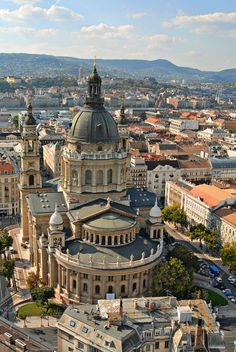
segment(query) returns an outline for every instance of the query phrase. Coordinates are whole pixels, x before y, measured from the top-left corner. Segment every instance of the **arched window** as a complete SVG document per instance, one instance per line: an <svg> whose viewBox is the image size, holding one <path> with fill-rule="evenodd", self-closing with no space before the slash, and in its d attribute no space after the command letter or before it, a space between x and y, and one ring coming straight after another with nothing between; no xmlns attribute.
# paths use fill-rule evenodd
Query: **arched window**
<svg viewBox="0 0 236 352"><path fill-rule="evenodd" d="M143 283L143 289L147 288L146 287L146 280L144 278Z"/></svg>
<svg viewBox="0 0 236 352"><path fill-rule="evenodd" d="M108 245L112 245L112 240L110 235L108 238Z"/></svg>
<svg viewBox="0 0 236 352"><path fill-rule="evenodd" d="M86 292L88 291L88 287L87 283L84 283L83 286L83 291Z"/></svg>
<svg viewBox="0 0 236 352"><path fill-rule="evenodd" d="M126 234L126 243L128 243L128 234Z"/></svg>
<svg viewBox="0 0 236 352"><path fill-rule="evenodd" d="M92 233L90 238L91 242L95 241L94 240L94 235Z"/></svg>
<svg viewBox="0 0 236 352"><path fill-rule="evenodd" d="M92 183L92 171L90 170L86 170L85 173L85 184L87 185L91 185Z"/></svg>
<svg viewBox="0 0 236 352"><path fill-rule="evenodd" d="M78 172L76 170L72 170L72 184L73 186L77 186L78 184Z"/></svg>
<svg viewBox="0 0 236 352"><path fill-rule="evenodd" d="M100 287L101 286L97 285L95 287L95 292L96 294L100 294Z"/></svg>
<svg viewBox="0 0 236 352"><path fill-rule="evenodd" d="M109 286L108 289L108 293L113 293L113 286Z"/></svg>
<svg viewBox="0 0 236 352"><path fill-rule="evenodd" d="M102 236L102 243L100 244L105 245L105 236Z"/></svg>
<svg viewBox="0 0 236 352"><path fill-rule="evenodd" d="M124 294L125 292L125 285L122 285L121 288L121 294Z"/></svg>
<svg viewBox="0 0 236 352"><path fill-rule="evenodd" d="M99 244L99 235L96 235L95 243L98 244Z"/></svg>
<svg viewBox="0 0 236 352"><path fill-rule="evenodd" d="M113 175L112 169L109 169L107 172L107 182L108 184L112 184L112 183L113 179L112 181L113 176L112 173Z"/></svg>
<svg viewBox="0 0 236 352"><path fill-rule="evenodd" d="M29 186L32 186L36 183L34 182L35 178L34 175L30 175L29 178Z"/></svg>
<svg viewBox="0 0 236 352"><path fill-rule="evenodd" d="M114 238L114 245L117 245L118 243L118 237L116 235Z"/></svg>
<svg viewBox="0 0 236 352"><path fill-rule="evenodd" d="M102 170L98 170L97 173L97 185L102 185L103 183L103 171Z"/></svg>
<svg viewBox="0 0 236 352"><path fill-rule="evenodd" d="M133 283L133 292L136 290L137 286L137 284L135 283Z"/></svg>
<svg viewBox="0 0 236 352"><path fill-rule="evenodd" d="M159 229L158 228L157 234L157 238L160 238L161 234L161 230Z"/></svg>

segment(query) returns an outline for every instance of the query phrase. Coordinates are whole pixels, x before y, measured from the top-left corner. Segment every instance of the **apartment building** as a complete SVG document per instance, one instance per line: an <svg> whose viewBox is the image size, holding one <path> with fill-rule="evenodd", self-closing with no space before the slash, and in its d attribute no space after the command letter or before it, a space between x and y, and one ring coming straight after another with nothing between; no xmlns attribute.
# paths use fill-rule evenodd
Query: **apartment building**
<svg viewBox="0 0 236 352"><path fill-rule="evenodd" d="M175 297L153 297L132 299L115 299L99 300L97 305L73 306L68 307L57 324L58 334L58 352L71 351L100 352L107 352L111 351L118 352L173 352L188 351L190 352L203 350L211 352L216 351L225 351L224 338L221 332L219 325L205 301L201 300L191 300L177 301Z"/></svg>

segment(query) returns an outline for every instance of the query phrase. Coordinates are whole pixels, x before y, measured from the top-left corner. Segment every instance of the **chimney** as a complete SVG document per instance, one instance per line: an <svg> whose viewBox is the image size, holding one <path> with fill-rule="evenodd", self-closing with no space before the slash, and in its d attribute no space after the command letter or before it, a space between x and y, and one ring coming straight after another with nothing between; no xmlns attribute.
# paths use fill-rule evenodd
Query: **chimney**
<svg viewBox="0 0 236 352"><path fill-rule="evenodd" d="M198 319L198 322L196 326L195 333L195 338L194 347L197 349L201 348L203 345L203 334L202 323L202 319Z"/></svg>

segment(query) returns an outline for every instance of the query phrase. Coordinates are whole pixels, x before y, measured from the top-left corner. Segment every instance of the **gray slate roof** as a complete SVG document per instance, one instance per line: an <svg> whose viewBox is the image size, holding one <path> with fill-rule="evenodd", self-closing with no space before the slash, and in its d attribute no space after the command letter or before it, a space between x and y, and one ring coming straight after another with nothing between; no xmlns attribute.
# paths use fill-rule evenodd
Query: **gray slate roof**
<svg viewBox="0 0 236 352"><path fill-rule="evenodd" d="M39 193L30 193L27 198L29 207L30 207L32 215L35 216L42 214L51 214L54 212L55 208L55 204L57 204L58 208L58 212L62 213L66 213L68 209L62 192L41 193L37 192Z"/></svg>

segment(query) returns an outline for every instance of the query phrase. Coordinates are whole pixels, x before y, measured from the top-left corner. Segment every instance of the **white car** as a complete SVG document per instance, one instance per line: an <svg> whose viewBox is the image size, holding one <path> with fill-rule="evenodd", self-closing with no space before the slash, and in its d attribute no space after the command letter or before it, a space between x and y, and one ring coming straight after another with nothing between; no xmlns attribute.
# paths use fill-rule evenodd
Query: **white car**
<svg viewBox="0 0 236 352"><path fill-rule="evenodd" d="M215 280L217 283L222 283L222 278L220 277L216 277Z"/></svg>
<svg viewBox="0 0 236 352"><path fill-rule="evenodd" d="M229 281L233 280L232 279L236 280L236 278L234 276L230 275L227 279Z"/></svg>

